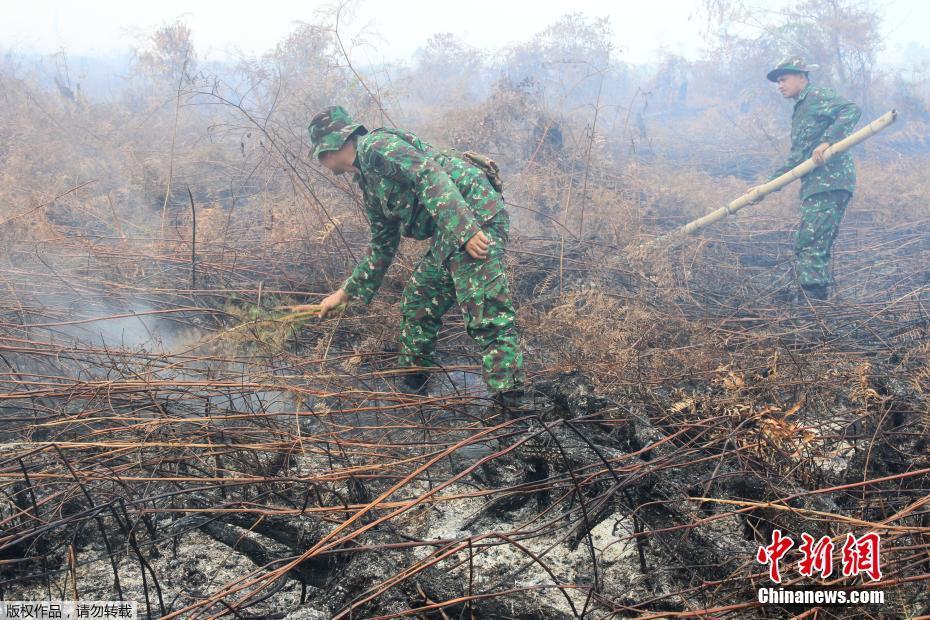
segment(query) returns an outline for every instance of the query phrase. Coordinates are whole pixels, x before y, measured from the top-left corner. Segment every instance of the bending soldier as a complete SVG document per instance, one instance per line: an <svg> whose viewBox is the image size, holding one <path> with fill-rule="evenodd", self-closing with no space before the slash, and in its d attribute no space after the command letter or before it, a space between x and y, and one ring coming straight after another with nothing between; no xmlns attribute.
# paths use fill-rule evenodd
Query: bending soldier
<svg viewBox="0 0 930 620"><path fill-rule="evenodd" d="M321 316L351 299L370 303L395 255L401 236L432 240L402 294L399 366L418 369L404 376L404 391L421 393L429 376L421 368L435 365L433 357L443 315L456 302L461 309L467 332L481 348L483 379L501 404L515 409L523 405L524 370L509 285L502 261L509 230L509 218L502 199L496 164L480 156L437 149L408 131L383 128L370 130L352 120L341 106L330 107L317 114L308 125L314 156L335 175L351 171L362 192L371 235L368 252L341 287L322 301Z"/></svg>

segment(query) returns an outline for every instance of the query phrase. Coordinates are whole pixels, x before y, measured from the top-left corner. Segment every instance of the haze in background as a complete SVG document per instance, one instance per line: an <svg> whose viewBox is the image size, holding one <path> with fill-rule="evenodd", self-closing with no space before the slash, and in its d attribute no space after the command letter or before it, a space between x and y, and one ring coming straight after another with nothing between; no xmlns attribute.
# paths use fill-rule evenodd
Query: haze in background
<svg viewBox="0 0 930 620"><path fill-rule="evenodd" d="M640 3L632 11L621 3L598 0L578 0L572 4L473 0L464 5L412 0L406 1L364 2L350 6L346 27L346 45L352 48L353 60L368 64L406 61L434 34L447 31L473 47L494 51L514 42L525 41L570 10L596 17L610 17L615 47L624 61L636 64L653 62L660 53L671 52L691 60L700 54L706 23L703 2L680 0ZM181 18L190 28L202 59L221 61L258 56L271 49L292 31L296 21L313 21L321 11L332 12L334 3L315 0L271 0L234 9L226 0L165 0L155 3L128 3L117 0L83 1L49 0L4 3L0 32L0 49L33 54L47 54L63 51L71 57L124 57L159 25ZM930 20L930 3L913 0L889 0L873 4L882 13L885 45L878 60L886 64L902 64L930 61L930 37L925 29ZM775 10L780 3L746 2L763 12Z"/></svg>

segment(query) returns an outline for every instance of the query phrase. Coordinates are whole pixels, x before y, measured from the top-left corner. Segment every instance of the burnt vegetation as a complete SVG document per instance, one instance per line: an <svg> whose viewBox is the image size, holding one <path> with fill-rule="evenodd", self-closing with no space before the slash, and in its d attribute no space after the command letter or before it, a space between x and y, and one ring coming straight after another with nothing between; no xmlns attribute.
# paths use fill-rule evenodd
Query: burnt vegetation
<svg viewBox="0 0 930 620"><path fill-rule="evenodd" d="M570 13L530 40L492 55L445 34L430 38L408 65L362 66L353 51L367 33L354 30L350 8L297 28L271 52L232 66L202 61L184 23L164 25L137 52L117 91L90 90L63 54L37 64L8 52L0 65L0 425L0 598L136 600L143 617L329 618L912 617L929 612L930 516L928 512L930 351L930 211L930 63L879 67L880 16L856 1L806 0L776 14L726 0L705 3L709 53L698 61L667 54L652 66L635 66L612 46L609 22ZM507 258L530 375L550 404L532 421L505 420L491 405L458 312L449 313L439 344L443 366L426 397L400 394L394 365L399 293L425 246L406 239L375 302L323 321L275 321L276 306L315 302L339 285L365 249L368 231L355 187L309 160L306 124L316 110L338 102L366 125L408 127L434 143L487 153L501 165L513 221ZM795 186L679 245L656 248L642 243L730 201L771 171L786 151L790 108L763 78L773 61L798 51L822 65L815 79L835 87L862 106L864 122L896 107L901 122L856 150L859 185L835 245L836 296L822 305L789 303L791 237L798 218ZM771 583L754 555L777 528L791 537L881 533L883 579L801 577L796 547L781 562L783 583L882 589L884 606L794 610L758 604L755 590Z"/></svg>

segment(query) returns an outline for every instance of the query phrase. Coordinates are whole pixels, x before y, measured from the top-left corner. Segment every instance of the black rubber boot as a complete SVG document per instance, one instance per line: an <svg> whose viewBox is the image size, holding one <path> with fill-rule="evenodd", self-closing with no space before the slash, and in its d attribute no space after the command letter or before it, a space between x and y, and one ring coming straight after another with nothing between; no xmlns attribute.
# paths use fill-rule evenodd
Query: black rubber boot
<svg viewBox="0 0 930 620"><path fill-rule="evenodd" d="M829 299L829 288L825 285L816 285L812 286L806 286L802 287L803 293L810 299L820 301L825 301Z"/></svg>
<svg viewBox="0 0 930 620"><path fill-rule="evenodd" d="M429 379L429 374L425 372L414 372L403 375L398 383L398 387L403 393L414 395L423 395L427 393L426 385Z"/></svg>
<svg viewBox="0 0 930 620"><path fill-rule="evenodd" d="M517 418L531 416L538 414L541 411L540 404L534 396L535 392L531 390L527 391L521 388L517 388L496 393L493 398L498 407L500 407L505 415L512 418Z"/></svg>
<svg viewBox="0 0 930 620"><path fill-rule="evenodd" d="M792 306L804 303L804 298L803 293L797 286L791 286L780 291L773 296L773 301L779 305Z"/></svg>

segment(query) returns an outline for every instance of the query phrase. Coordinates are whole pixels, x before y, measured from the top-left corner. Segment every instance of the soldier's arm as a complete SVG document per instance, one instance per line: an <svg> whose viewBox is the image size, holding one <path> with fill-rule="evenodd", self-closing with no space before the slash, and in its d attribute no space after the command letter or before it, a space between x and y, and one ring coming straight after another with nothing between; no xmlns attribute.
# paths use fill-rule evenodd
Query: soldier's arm
<svg viewBox="0 0 930 620"><path fill-rule="evenodd" d="M447 173L432 159L395 135L387 135L376 140L366 141L361 157L367 168L395 180L411 182L420 202L433 218L441 232L447 239L456 241L456 247L461 247L481 229L467 203Z"/></svg>
<svg viewBox="0 0 930 620"><path fill-rule="evenodd" d="M360 261L342 287L351 299L361 299L365 304L369 303L382 284L386 271L393 261L400 241L400 230L398 222L389 220L378 214L374 210L366 209L370 224L371 237L366 256Z"/></svg>
<svg viewBox="0 0 930 620"><path fill-rule="evenodd" d="M771 181L779 177L788 172L803 162L806 158L805 154L802 152L792 140L791 149L784 163L778 168L766 179L766 183Z"/></svg>
<svg viewBox="0 0 930 620"><path fill-rule="evenodd" d="M771 181L788 172L794 168L805 160L804 154L794 149L792 149L782 166L781 166L766 179L766 182Z"/></svg>
<svg viewBox="0 0 930 620"><path fill-rule="evenodd" d="M840 141L850 135L861 117L861 109L854 103L849 101L832 91L826 91L818 104L823 113L834 119L833 123L824 131L823 141L832 145Z"/></svg>

